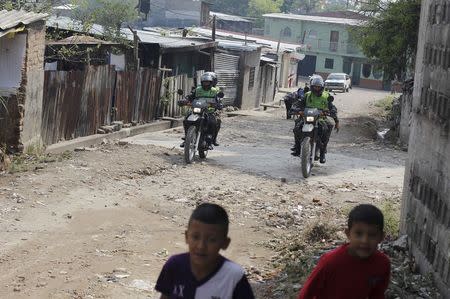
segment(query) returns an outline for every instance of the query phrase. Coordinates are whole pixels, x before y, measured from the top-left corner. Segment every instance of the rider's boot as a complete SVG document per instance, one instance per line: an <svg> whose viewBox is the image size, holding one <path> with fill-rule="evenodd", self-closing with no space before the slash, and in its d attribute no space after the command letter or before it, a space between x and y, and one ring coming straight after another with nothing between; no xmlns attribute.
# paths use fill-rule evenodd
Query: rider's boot
<svg viewBox="0 0 450 299"><path fill-rule="evenodd" d="M325 155L326 149L321 149L320 152L320 163L324 164L325 162L326 164L326 160Z"/></svg>

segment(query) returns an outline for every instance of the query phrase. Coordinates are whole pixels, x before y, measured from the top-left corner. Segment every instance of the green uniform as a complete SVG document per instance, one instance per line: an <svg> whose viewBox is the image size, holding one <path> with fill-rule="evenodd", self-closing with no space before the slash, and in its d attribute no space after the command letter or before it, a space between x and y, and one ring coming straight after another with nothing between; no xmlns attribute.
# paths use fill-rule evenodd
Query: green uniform
<svg viewBox="0 0 450 299"><path fill-rule="evenodd" d="M328 99L330 95L327 91L323 91L321 96L319 97L310 91L308 92L307 92L305 96L306 100L306 107L310 108L314 108L322 110L328 110Z"/></svg>
<svg viewBox="0 0 450 299"><path fill-rule="evenodd" d="M198 86L195 91L195 97L198 98L202 97L205 98L215 98L220 90L220 89L216 87L212 87L208 90L203 89L202 86Z"/></svg>

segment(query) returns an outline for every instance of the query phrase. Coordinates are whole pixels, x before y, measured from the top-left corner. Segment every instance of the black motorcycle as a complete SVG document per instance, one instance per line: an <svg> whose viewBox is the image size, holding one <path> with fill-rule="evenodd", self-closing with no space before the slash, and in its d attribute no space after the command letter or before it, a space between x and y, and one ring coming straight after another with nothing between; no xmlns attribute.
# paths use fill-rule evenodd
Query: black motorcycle
<svg viewBox="0 0 450 299"><path fill-rule="evenodd" d="M209 118L214 117L213 113L217 108L218 102L216 98L195 98L191 104L191 114L186 118L187 128L185 139L184 154L185 162L188 164L192 163L198 150L198 155L201 159L205 159L208 153L208 151L213 149L212 142L213 144L213 137L208 127L208 123ZM219 98L223 97L223 93L219 92L218 96Z"/></svg>
<svg viewBox="0 0 450 299"><path fill-rule="evenodd" d="M302 174L304 178L308 178L311 174L311 170L314 164L314 157L318 151L321 145L321 140L319 134L319 118L325 115L324 111L314 108L305 108L304 111L298 113L299 116L302 117L302 122L301 147L300 153Z"/></svg>

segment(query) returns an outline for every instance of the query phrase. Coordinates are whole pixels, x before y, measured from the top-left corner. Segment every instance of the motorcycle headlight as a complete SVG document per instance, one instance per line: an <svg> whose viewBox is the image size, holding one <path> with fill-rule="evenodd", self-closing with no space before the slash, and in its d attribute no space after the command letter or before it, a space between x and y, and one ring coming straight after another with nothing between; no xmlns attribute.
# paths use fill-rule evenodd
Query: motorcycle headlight
<svg viewBox="0 0 450 299"><path fill-rule="evenodd" d="M314 122L314 117L312 116L307 116L306 119L307 122Z"/></svg>
<svg viewBox="0 0 450 299"><path fill-rule="evenodd" d="M196 113L201 113L201 108L195 107L194 109L193 107L193 112Z"/></svg>

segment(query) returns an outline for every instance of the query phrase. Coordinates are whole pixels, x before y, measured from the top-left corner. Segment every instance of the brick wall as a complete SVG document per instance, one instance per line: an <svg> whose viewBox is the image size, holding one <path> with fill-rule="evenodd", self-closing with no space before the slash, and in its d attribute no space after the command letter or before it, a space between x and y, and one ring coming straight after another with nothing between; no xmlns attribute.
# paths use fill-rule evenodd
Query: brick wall
<svg viewBox="0 0 450 299"><path fill-rule="evenodd" d="M23 106L24 110L21 132L21 142L25 149L30 146L37 147L41 147L42 145L41 129L42 117L42 106L44 79L44 62L45 40L45 22L37 22L27 27L28 34L27 39L27 54L24 69L25 73L23 79L22 85L24 89L25 95Z"/></svg>
<svg viewBox="0 0 450 299"><path fill-rule="evenodd" d="M409 158L406 166L404 190L402 206L402 219L401 230L409 236L410 248L422 272L426 273L431 272L445 298L450 298L450 143L450 77L450 14L443 12L449 7L439 0L423 0L422 7L412 106L412 112L409 145Z"/></svg>
<svg viewBox="0 0 450 299"><path fill-rule="evenodd" d="M372 89L383 90L383 85L382 81L371 79L365 79L361 78L360 81L359 87L364 88Z"/></svg>

